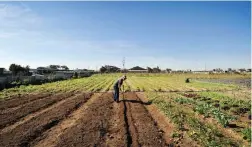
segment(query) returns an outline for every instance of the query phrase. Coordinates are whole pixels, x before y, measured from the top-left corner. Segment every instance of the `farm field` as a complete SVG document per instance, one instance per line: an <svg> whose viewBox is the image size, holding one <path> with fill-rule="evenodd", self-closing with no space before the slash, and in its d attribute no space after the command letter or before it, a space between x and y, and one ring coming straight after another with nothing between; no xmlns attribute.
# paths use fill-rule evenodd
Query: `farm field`
<svg viewBox="0 0 252 147"><path fill-rule="evenodd" d="M156 146L240 146L250 146L251 138L251 89L245 85L233 83L223 83L222 79L249 79L251 75L217 75L183 74L127 74L127 79L124 83L123 89L125 92L120 94L120 102L116 104L113 100L113 82L123 74L97 74L87 78L74 79L40 85L22 86L18 88L7 89L0 92L0 146L35 146L39 147L46 146ZM185 83L185 78L190 78L190 83ZM208 82L208 80L215 80L215 82ZM198 79L204 79L207 81L202 81Z"/></svg>
<svg viewBox="0 0 252 147"><path fill-rule="evenodd" d="M245 86L249 88L251 88L251 78L244 78L242 79L203 79L198 81L202 81L209 82L217 83L232 84L236 84L241 86Z"/></svg>

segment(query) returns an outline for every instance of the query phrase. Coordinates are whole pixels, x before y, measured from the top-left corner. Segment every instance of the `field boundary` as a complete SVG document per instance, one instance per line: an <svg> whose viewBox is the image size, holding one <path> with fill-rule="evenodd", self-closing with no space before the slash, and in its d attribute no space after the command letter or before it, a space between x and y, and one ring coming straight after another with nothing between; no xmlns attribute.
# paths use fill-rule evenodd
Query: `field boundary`
<svg viewBox="0 0 252 147"><path fill-rule="evenodd" d="M166 93L187 93L191 92L193 93L197 92L195 93L200 92L226 92L233 91L235 92L242 91L242 89L235 89L233 90L203 90L195 91L191 90L181 91L174 90L176 91L162 91L164 90L159 91L155 90L151 91L139 91L135 90L129 91L124 91L124 93L131 92L136 92L140 93L149 92ZM103 93L112 92L112 93L115 91L97 91L95 92L87 92L90 93Z"/></svg>

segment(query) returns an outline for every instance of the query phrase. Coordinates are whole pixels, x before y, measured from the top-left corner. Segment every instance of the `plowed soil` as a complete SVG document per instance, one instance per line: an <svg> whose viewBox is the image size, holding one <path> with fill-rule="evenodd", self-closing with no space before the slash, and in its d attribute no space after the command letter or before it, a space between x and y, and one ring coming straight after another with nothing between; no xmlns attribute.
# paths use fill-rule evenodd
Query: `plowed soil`
<svg viewBox="0 0 252 147"><path fill-rule="evenodd" d="M113 102L113 93L93 94L84 93L74 94L70 93L66 94L35 96L29 100L25 99L26 98L15 99L19 105L15 105L14 100L9 100L1 102L0 107L1 120L0 125L0 147L15 146L35 146L39 147L50 146L64 147L75 146L83 147L88 146L109 146L113 147L124 146L144 146L157 147L168 146L172 144L171 140L167 134L171 133L172 128L166 127L170 129L165 131L164 127L160 128L157 122L156 117L152 117L154 113L150 113L146 106L151 105L149 102L144 102L138 97L136 93L128 92L120 95L120 103ZM161 123L165 126L172 126L170 125L165 125L166 121Z"/></svg>

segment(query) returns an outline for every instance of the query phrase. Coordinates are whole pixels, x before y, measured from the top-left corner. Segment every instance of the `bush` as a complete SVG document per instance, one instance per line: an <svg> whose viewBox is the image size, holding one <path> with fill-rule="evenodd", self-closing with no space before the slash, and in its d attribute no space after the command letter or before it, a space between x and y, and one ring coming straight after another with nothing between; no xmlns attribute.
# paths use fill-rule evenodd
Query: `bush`
<svg viewBox="0 0 252 147"><path fill-rule="evenodd" d="M24 85L28 85L30 83L28 79L24 79L22 83Z"/></svg>
<svg viewBox="0 0 252 147"><path fill-rule="evenodd" d="M79 73L75 72L74 71L73 78L78 78L78 74Z"/></svg>

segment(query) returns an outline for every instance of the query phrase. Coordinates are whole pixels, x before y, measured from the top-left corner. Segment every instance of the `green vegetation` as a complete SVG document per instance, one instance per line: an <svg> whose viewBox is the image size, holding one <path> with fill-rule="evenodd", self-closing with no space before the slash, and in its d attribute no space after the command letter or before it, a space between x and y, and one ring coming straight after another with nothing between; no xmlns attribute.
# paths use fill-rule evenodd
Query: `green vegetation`
<svg viewBox="0 0 252 147"><path fill-rule="evenodd" d="M133 74L129 73L131 74L127 74L128 78L124 85L125 85L124 90L127 91L159 91L157 92L166 91L189 91L212 90L230 90L238 88L232 85L222 84L210 83L198 82L193 80L189 83L185 83L185 79L190 78L190 79L197 78L216 78L216 75L200 75L194 74L196 75L190 74ZM2 98L7 98L18 93L23 94L23 93L38 92L49 92L47 91L54 92L60 91L81 90L93 90L90 86L94 86L103 81L105 82L107 78L110 78L110 85L112 86L111 82L115 80L122 75L122 73L118 74L97 74L87 78L74 79L63 81L56 82L52 83L48 83L41 85L33 86L35 85L22 86L19 88L13 88L1 91L0 96ZM102 89L106 88L111 90L113 87L108 87L105 83L104 87L100 87L98 88L94 87L94 89ZM207 95L213 96L214 93L204 93ZM222 77L225 75L220 75L218 76ZM230 74L225 76L230 77ZM223 95L219 98L224 97Z"/></svg>
<svg viewBox="0 0 252 147"><path fill-rule="evenodd" d="M249 124L250 120L246 117L251 113L251 100L243 97L250 92L236 91L239 87L235 85L201 82L194 79L201 78L247 78L247 76L241 75L217 75L167 74L127 74L127 79L124 83L122 89L125 91L140 91L144 92L151 102L159 108L175 125L176 129L170 137L181 137L186 131L186 135L197 142L202 146L239 146L243 145L247 146L246 142L251 141L251 128ZM113 84L123 73L113 74L105 74L96 74L90 77L82 78L74 78L69 80L61 81L39 85L34 85L22 86L14 88L6 89L0 92L0 98L2 99L14 97L18 97L21 95L36 93L53 93L75 92L79 91L88 92L92 92L109 91L113 90ZM230 130L233 135L239 136L240 139L229 137ZM235 90L231 93L225 92L220 92L223 90ZM189 83L185 82L188 77L190 79ZM220 90L220 91L214 92L211 90ZM173 92L175 93L166 93L167 91ZM229 127L232 123L233 128ZM198 92L203 90L207 92Z"/></svg>
<svg viewBox="0 0 252 147"><path fill-rule="evenodd" d="M25 94L36 93L55 93L60 92L79 91L102 91L110 82L110 86L112 86L111 83L115 81L115 79L119 77L120 76L115 77L114 75L103 75L105 76L98 75L94 75L94 76L86 78L74 79L72 79L50 83L46 83L41 85L31 85L25 86L23 85L18 88L17 87L8 89L4 89L4 90L0 92L0 98L11 98L11 97ZM109 88L111 87L107 87L107 89Z"/></svg>
<svg viewBox="0 0 252 147"><path fill-rule="evenodd" d="M178 130L183 131L187 130L186 132L189 137L196 141L203 146L213 146L217 144L217 145L222 146L239 146L238 143L223 134L215 125L207 123L200 119L192 109L185 107L181 107L180 103L186 104L193 102L191 101L186 101L185 99L181 98L176 99L171 98L170 100L169 95L170 94L158 94L151 92L146 94L148 95L147 96L151 102L157 106L166 116L170 118L173 123L174 123Z"/></svg>
<svg viewBox="0 0 252 147"><path fill-rule="evenodd" d="M243 138L249 141L251 141L251 128L247 128L243 130L242 129L242 134L245 136Z"/></svg>

